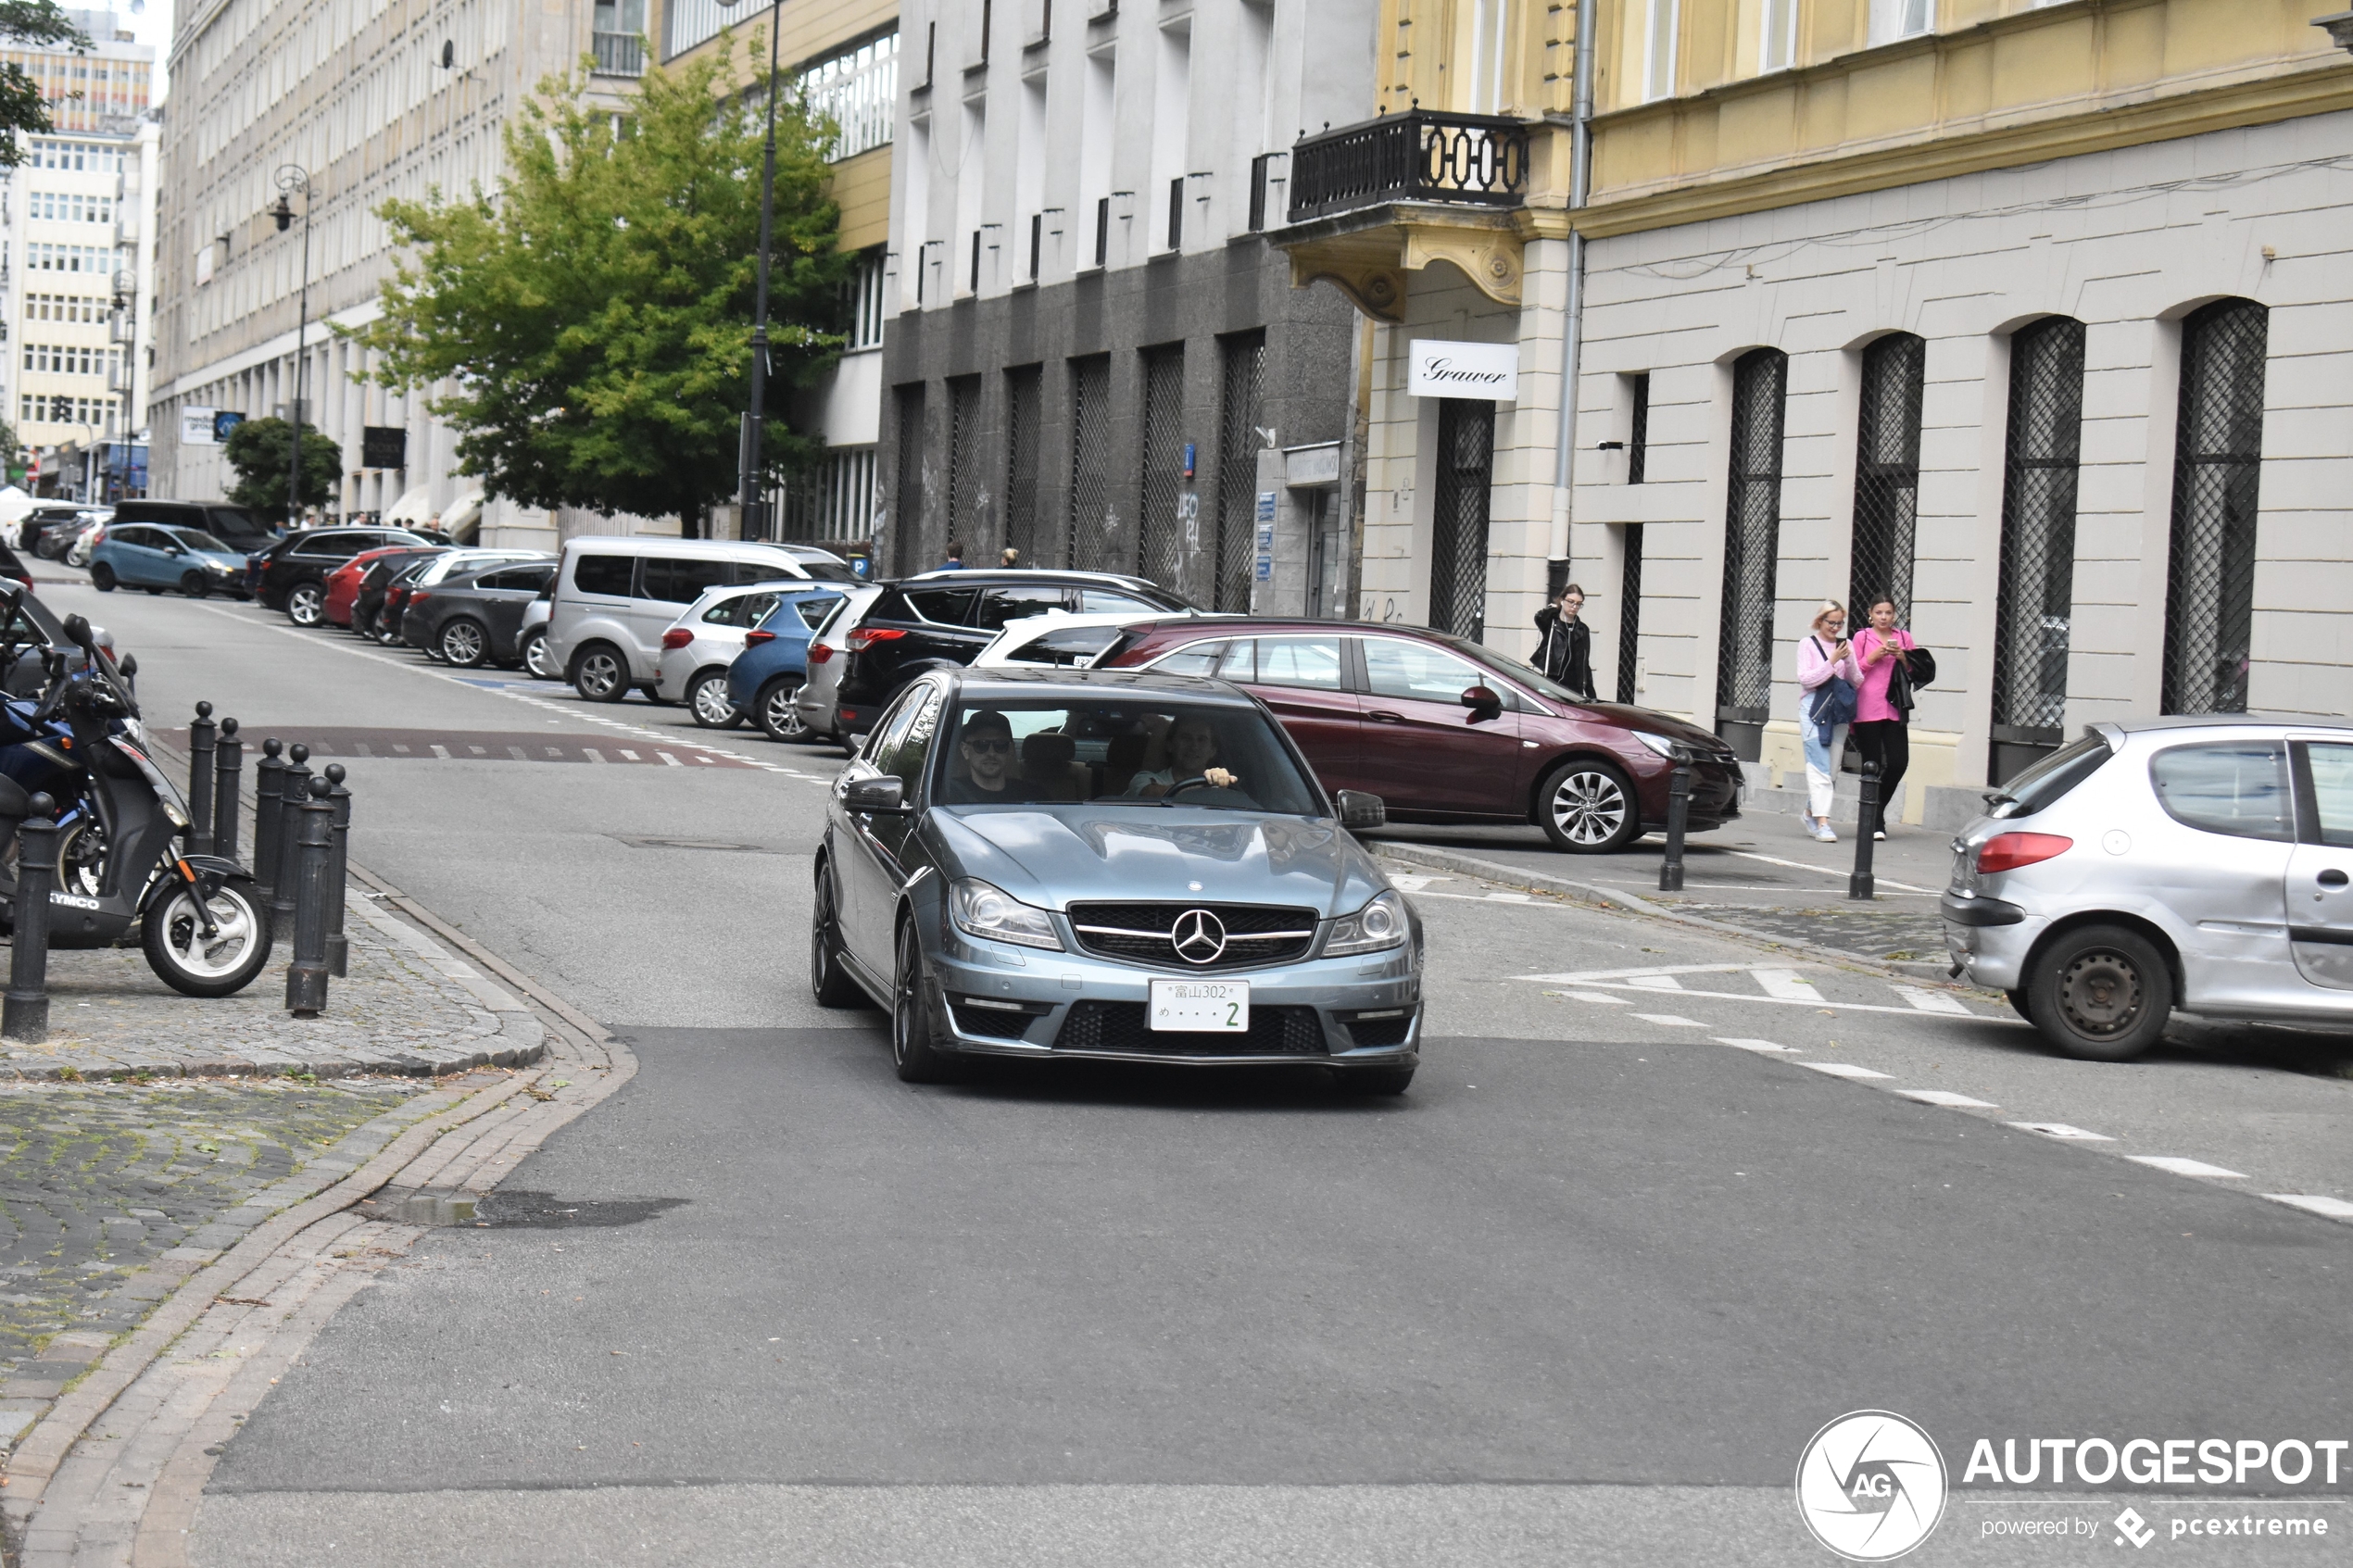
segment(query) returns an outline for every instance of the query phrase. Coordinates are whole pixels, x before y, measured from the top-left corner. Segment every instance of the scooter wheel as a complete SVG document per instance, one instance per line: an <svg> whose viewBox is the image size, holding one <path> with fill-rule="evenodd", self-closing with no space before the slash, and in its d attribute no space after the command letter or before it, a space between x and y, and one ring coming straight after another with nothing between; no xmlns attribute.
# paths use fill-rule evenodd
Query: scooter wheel
<svg viewBox="0 0 2353 1568"><path fill-rule="evenodd" d="M195 894L182 884L158 895L143 921L142 944L152 970L169 985L182 994L205 998L233 995L250 984L267 963L271 949L268 915L256 902L251 884L223 884L207 901L216 933L206 935Z"/></svg>

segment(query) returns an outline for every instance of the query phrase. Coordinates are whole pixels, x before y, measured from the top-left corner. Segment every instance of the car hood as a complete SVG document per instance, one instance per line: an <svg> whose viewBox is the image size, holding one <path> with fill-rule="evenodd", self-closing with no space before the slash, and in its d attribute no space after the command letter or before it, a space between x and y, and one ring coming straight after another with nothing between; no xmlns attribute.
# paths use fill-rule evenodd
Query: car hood
<svg viewBox="0 0 2353 1568"><path fill-rule="evenodd" d="M1723 750L1723 742L1715 734L1691 722L1659 711L1623 704L1602 702L1571 705L1554 700L1554 709L1574 716L1586 716L1592 720L1629 731L1643 731L1692 745L1705 754Z"/></svg>
<svg viewBox="0 0 2353 1568"><path fill-rule="evenodd" d="M925 822L950 873L978 877L1027 902L1060 910L1070 903L1106 899L1270 903L1312 906L1324 917L1352 912L1390 884L1356 840L1327 820L1200 809L1070 805L1012 809L1000 807L935 808Z"/></svg>

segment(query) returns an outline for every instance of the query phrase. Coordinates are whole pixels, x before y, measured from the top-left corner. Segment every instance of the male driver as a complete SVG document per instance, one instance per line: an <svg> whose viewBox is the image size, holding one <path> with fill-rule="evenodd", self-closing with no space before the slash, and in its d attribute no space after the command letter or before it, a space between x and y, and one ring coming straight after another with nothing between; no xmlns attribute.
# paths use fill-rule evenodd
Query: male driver
<svg viewBox="0 0 2353 1568"><path fill-rule="evenodd" d="M1040 797L1033 787L1013 774L1013 740L1007 717L995 710L983 710L968 717L963 726L958 746L964 777L951 777L947 787L947 804L1010 804L1037 802Z"/></svg>
<svg viewBox="0 0 2353 1568"><path fill-rule="evenodd" d="M1144 797L1166 796L1176 784L1199 778L1216 789L1232 788L1239 779L1227 769L1211 765L1218 753L1214 730L1205 716L1190 715L1176 720L1166 736L1165 750L1171 765L1161 770L1139 772L1129 784L1127 793Z"/></svg>

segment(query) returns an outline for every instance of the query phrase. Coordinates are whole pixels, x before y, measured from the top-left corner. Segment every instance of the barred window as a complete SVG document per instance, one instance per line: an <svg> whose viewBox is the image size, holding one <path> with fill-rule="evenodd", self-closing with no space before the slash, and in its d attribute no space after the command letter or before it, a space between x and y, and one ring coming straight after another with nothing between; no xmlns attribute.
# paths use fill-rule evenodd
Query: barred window
<svg viewBox="0 0 2353 1568"><path fill-rule="evenodd" d="M1785 354L1760 347L1735 362L1718 680L1718 729L1745 759L1757 759L1769 709L1787 365Z"/></svg>
<svg viewBox="0 0 2353 1568"><path fill-rule="evenodd" d="M981 378L977 374L953 378L947 383L949 432L945 522L949 539L963 541L969 551L977 552L991 536L986 491L981 480L979 453L982 393Z"/></svg>
<svg viewBox="0 0 2353 1568"><path fill-rule="evenodd" d="M918 382L903 384L897 389L897 467L892 505L897 523L893 531L897 571L903 574L917 571L933 563L926 546L926 501L923 460L928 448L925 383Z"/></svg>
<svg viewBox="0 0 2353 1568"><path fill-rule="evenodd" d="M1256 477L1265 346L1263 331L1221 338L1222 375L1217 485L1216 555L1214 608L1218 610L1245 611L1250 608L1254 552Z"/></svg>
<svg viewBox="0 0 2353 1568"><path fill-rule="evenodd" d="M1068 364L1072 408L1067 561L1074 570L1102 570L1114 564L1115 518L1111 505L1109 481L1110 381L1108 355L1072 359Z"/></svg>
<svg viewBox="0 0 2353 1568"><path fill-rule="evenodd" d="M2264 307L2245 299L2227 299L2207 306L2184 320L2169 569L2162 710L2170 714L2234 713L2246 711L2269 317Z"/></svg>
<svg viewBox="0 0 2353 1568"><path fill-rule="evenodd" d="M2060 742L2067 694L2085 356L2085 326L2071 318L2051 316L2022 329L2012 337L1994 664L1992 782L1998 784Z"/></svg>
<svg viewBox="0 0 2353 1568"><path fill-rule="evenodd" d="M1038 531L1040 428L1042 420L1042 365L1009 368L1004 373L1007 433L1007 455L1003 503L1004 544L1019 551L1022 565L1035 566Z"/></svg>
<svg viewBox="0 0 2353 1568"><path fill-rule="evenodd" d="M1859 621L1881 597L1894 602L1899 624L1910 623L1918 511L1919 465L1924 383L1925 341L1913 334L1896 332L1874 341L1864 353L1848 605Z"/></svg>
<svg viewBox="0 0 2353 1568"><path fill-rule="evenodd" d="M1441 400L1429 621L1431 628L1477 641L1483 637L1491 513L1491 489L1494 437L1494 404L1491 401L1449 398Z"/></svg>
<svg viewBox="0 0 2353 1568"><path fill-rule="evenodd" d="M1635 704L1639 693L1641 610L1642 605L1644 524L1637 522L1623 527L1617 660L1617 700L1622 704Z"/></svg>
<svg viewBox="0 0 2353 1568"><path fill-rule="evenodd" d="M1184 508L1198 505L1198 495L1182 485L1179 466L1183 414L1185 346L1181 342L1145 350L1142 355L1143 413L1138 462L1141 477L1141 501L1136 571L1164 587L1176 588L1183 561Z"/></svg>

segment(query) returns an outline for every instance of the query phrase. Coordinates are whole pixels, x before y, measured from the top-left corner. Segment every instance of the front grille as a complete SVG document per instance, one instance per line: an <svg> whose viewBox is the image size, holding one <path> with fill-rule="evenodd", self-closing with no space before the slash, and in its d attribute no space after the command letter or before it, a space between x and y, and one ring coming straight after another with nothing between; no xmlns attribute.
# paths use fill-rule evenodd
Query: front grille
<svg viewBox="0 0 2353 1568"><path fill-rule="evenodd" d="M1315 910L1298 908L1170 903L1073 904L1068 912L1081 947L1100 956L1188 972L1212 972L1288 961L1303 956L1312 946L1317 920ZM1226 931L1226 949L1209 963L1195 963L1179 955L1169 934L1180 918L1198 909L1214 917Z"/></svg>
<svg viewBox="0 0 2353 1568"><path fill-rule="evenodd" d="M1151 1030L1144 1003L1082 1000L1073 1004L1055 1043L1055 1049L1200 1056L1281 1055L1297 1056L1327 1054L1315 1009L1304 1006L1253 1006L1249 1031L1206 1033Z"/></svg>

